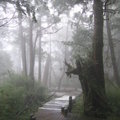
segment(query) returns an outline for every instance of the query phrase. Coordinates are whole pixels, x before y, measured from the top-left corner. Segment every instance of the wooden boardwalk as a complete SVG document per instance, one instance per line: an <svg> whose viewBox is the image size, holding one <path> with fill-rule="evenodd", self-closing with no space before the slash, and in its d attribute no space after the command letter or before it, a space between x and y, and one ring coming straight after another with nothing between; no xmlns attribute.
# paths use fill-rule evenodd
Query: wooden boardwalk
<svg viewBox="0 0 120 120"><path fill-rule="evenodd" d="M37 119L35 120L67 120L67 117L66 119L62 113L61 115L61 111L57 110L52 110L40 109L37 114Z"/></svg>
<svg viewBox="0 0 120 120"><path fill-rule="evenodd" d="M63 107L67 107L69 103L69 95L64 95L64 96L57 98L54 99L50 101L43 105L43 107L40 107L38 110L38 111L35 116L36 116L36 120L68 120L68 117L66 117L62 114L61 109ZM73 99L75 99L75 96L72 96Z"/></svg>

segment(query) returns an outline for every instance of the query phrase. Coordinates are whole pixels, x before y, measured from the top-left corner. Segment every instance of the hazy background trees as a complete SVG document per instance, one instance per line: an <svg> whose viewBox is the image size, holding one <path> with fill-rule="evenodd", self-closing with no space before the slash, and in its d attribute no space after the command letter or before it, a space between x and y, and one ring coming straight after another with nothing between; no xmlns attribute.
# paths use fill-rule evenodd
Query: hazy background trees
<svg viewBox="0 0 120 120"><path fill-rule="evenodd" d="M71 24L68 25L69 19L68 21L67 15L63 13L60 15L57 14L54 7L53 6L50 2L38 1L37 0L32 2L20 1L15 2L13 1L2 1L1 4L1 9L3 12L3 18L1 15L1 30L6 29L5 35L6 41L1 41L7 46L4 46L10 48L6 51L10 54L13 67L11 69L16 72L22 74L27 77L27 76L34 80L34 79L38 81L43 82L48 81L47 85L48 84L50 84L49 80L51 79L51 83L56 83L56 87L58 87L59 80L63 74L64 72L64 78L65 80L66 79L64 63L65 59L65 54L68 54L68 46L63 43L67 40L71 41L72 38L72 33ZM8 10L12 15L13 13L12 19L9 15ZM48 61L50 65L46 66L47 62ZM49 55L49 61L47 60ZM67 30L68 28L68 32L66 32ZM46 70L48 71L46 74ZM55 80L57 77L57 81ZM69 37L70 32L71 34ZM60 52L60 57L59 55ZM54 77L57 76L56 78Z"/></svg>
<svg viewBox="0 0 120 120"><path fill-rule="evenodd" d="M66 70L63 66L61 69L61 65L64 66L65 59L72 62L73 65L75 65L75 58L80 57L78 56L86 57L88 53L92 48L93 28L93 21L92 4L90 3L86 4L82 3L78 4L73 2L68 3L64 1L53 1L55 2L47 1L36 1L38 0L32 1L26 2L28 1L19 1L15 2L10 0L11 1L1 1L1 11L2 9L1 16L1 40L3 37L1 44L5 45L5 50L10 54L13 67L13 71L20 72L26 76L30 76L30 78L35 79L41 82L44 82L43 78L44 80L45 67L47 63L48 56L50 56L50 65L47 69L49 73L48 77L54 81L55 77L57 73L52 71L56 71L63 76L62 71ZM111 30L116 35L113 35L113 43L119 43L117 29L119 30L119 25L115 23L119 20L119 4L112 3L111 6L114 5L112 8L116 10L109 13L112 16L111 21ZM114 70L112 70L111 62L109 53L109 49L107 40L106 25L105 30L104 44L105 42L104 51L106 52L107 56L104 57L105 69L106 75L111 76ZM114 47L115 51L116 61L118 64L119 58L117 55L119 53L118 44ZM57 62L56 59L59 52L61 57ZM58 64L58 68L54 64ZM12 13L12 16L8 15ZM73 7L74 3L76 5ZM119 65L117 69L119 70ZM113 12L115 13L113 16ZM19 60L19 64L17 63Z"/></svg>
<svg viewBox="0 0 120 120"><path fill-rule="evenodd" d="M120 83L119 74L120 67L119 62L120 58L119 51L120 53L119 45L120 41L119 40L120 35L119 34L120 26L119 22L120 18L120 4L119 0L114 1L112 0L107 1L95 0L91 1L85 0L79 0L75 1L71 0L57 0L53 1L49 0L48 1L44 0L16 0L2 0L0 3L1 16L0 21L0 74L0 80L4 83L6 76L10 77L12 73L17 74L24 76L26 80L31 81L31 88L37 83L47 88L57 90L61 90L65 88L81 88L80 81L84 83L82 85L85 96L84 100L86 109L84 110L88 113L93 109L90 105L96 109L97 107L102 109L106 103L105 82L106 79L110 79L116 87ZM64 62L70 63L74 68L79 67L79 72L78 76L72 75L70 79L66 75L67 67ZM85 68L82 72L86 72L83 78L80 78L81 72L80 68ZM91 75L91 79L85 75ZM101 106L100 101L104 101ZM82 64L82 67L76 66ZM86 82L81 80L86 79ZM94 104L95 100L98 103ZM99 95L96 93L100 93Z"/></svg>

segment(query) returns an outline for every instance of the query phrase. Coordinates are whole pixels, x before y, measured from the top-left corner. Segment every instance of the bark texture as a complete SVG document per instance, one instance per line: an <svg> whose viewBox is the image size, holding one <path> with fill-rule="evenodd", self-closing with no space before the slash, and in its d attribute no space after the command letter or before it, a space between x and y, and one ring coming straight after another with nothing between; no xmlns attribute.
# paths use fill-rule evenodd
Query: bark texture
<svg viewBox="0 0 120 120"><path fill-rule="evenodd" d="M103 62L103 2L102 4L101 0L94 0L94 7L93 5L94 13L94 31L93 46L93 60L95 64L96 77L99 82L100 86L104 88L102 89L105 89L104 77Z"/></svg>

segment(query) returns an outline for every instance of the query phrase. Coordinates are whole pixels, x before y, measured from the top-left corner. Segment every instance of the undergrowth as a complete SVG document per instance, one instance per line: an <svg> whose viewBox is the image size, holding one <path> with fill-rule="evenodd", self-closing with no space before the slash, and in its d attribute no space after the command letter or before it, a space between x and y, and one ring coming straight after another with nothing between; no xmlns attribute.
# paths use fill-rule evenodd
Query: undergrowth
<svg viewBox="0 0 120 120"><path fill-rule="evenodd" d="M106 119L109 120L120 120L120 88L115 85L112 81L106 80L106 92L107 96L108 104L111 109L111 113L109 114L108 115ZM72 113L75 115L78 115L79 116L78 119L75 120L82 120L80 119L85 120L101 120L102 119L97 118L91 118L84 115L84 110L83 101L83 97L81 94L81 96L77 98L75 103L73 107ZM102 120L105 120L103 118Z"/></svg>
<svg viewBox="0 0 120 120"><path fill-rule="evenodd" d="M112 81L108 80L106 82L106 90L108 101L108 103L112 111L110 115L108 117L109 120L120 120L120 88L115 85Z"/></svg>
<svg viewBox="0 0 120 120"><path fill-rule="evenodd" d="M45 101L47 97L47 93L45 89L45 88L42 87L36 82L35 81L33 86L33 82L26 78L20 75L12 74L11 75L7 80L0 85L0 120L28 120L31 113L37 111L38 107L42 105L42 101L43 102Z"/></svg>

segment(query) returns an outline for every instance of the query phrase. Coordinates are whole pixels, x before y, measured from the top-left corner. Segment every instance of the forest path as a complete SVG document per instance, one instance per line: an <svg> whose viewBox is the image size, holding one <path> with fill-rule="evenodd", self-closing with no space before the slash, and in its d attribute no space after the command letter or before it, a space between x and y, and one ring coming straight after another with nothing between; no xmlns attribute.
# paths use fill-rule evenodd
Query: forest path
<svg viewBox="0 0 120 120"><path fill-rule="evenodd" d="M70 93L64 93L63 96L56 98L44 104L43 107L39 107L38 112L36 114L36 120L68 120L68 118L64 116L61 112L61 108L63 107L67 107L69 103L69 96L72 96L72 99L75 99L76 97L77 96L81 93L79 92L74 91Z"/></svg>

